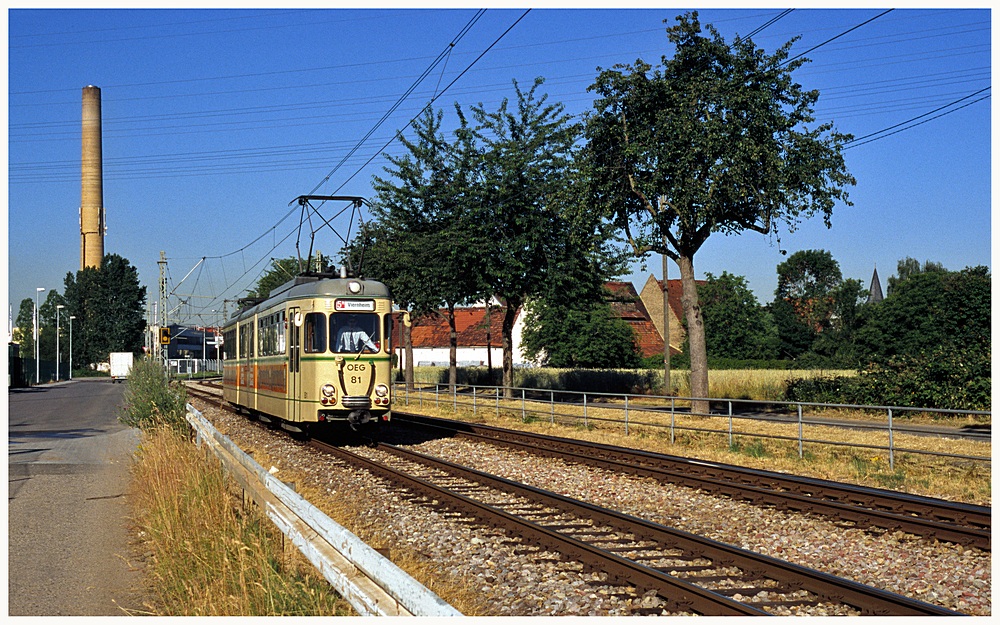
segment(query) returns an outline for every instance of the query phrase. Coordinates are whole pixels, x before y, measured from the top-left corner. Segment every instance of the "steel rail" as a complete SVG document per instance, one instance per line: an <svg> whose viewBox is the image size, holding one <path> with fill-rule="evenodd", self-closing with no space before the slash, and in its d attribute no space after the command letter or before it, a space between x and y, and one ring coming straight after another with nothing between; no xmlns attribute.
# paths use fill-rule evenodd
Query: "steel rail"
<svg viewBox="0 0 1000 625"><path fill-rule="evenodd" d="M516 495L589 521L601 523L636 537L636 541L653 541L661 547L636 547L634 551L680 550L689 557L706 558L712 561L712 568L737 567L742 573L730 577L742 580L771 580L779 585L772 592L803 589L830 603L851 606L865 615L959 615L954 611L760 554L547 491L412 451L382 443L378 448L406 460L459 476L482 485ZM610 564L600 565L619 581L639 587L640 591L658 587L649 584L650 571L669 578L670 588L674 588L677 582L698 587L693 581L689 582L585 543L556 530L558 537L570 539L570 553L579 557L581 550L607 559ZM550 540L554 531L499 510L502 515L524 528L528 524L533 535L542 532ZM404 479L430 485L435 497L459 498L468 506L471 499L411 476ZM741 591L751 595L761 587L726 589L726 596ZM497 508L473 501L471 505L480 510ZM711 596L725 596L719 591L702 589ZM775 601L764 605L783 605L784 601ZM567 554L565 546L558 551ZM751 603L745 605L760 610ZM365 458L365 464L373 463Z"/></svg>
<svg viewBox="0 0 1000 625"><path fill-rule="evenodd" d="M765 615L764 611L650 568L571 537L419 478L351 452L313 439L309 443L318 449L364 468L379 476L439 502L439 506L458 509L488 526L506 528L516 535L607 572L610 578L623 585L633 585L645 589L656 589L667 600L669 608L678 611L691 611L706 615Z"/></svg>
<svg viewBox="0 0 1000 625"><path fill-rule="evenodd" d="M805 513L814 513L853 522L862 527L875 527L906 532L991 551L991 508L822 480L661 454L583 441L436 418L395 411L394 416L401 422L412 422L529 451L622 472L655 478L664 482L696 488L757 504L765 504Z"/></svg>

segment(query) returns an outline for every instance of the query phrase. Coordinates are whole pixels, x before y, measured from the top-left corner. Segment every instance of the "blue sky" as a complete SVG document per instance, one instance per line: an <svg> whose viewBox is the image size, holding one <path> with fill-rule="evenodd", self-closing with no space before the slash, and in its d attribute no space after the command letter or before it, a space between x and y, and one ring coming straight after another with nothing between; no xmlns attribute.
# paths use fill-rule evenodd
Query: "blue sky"
<svg viewBox="0 0 1000 625"><path fill-rule="evenodd" d="M8 298L14 309L38 287L62 291L65 275L79 269L80 125L82 87L94 84L102 89L105 204L108 227L104 250L126 257L137 268L151 300L156 300L160 251L168 258L168 289L188 300L177 313L193 323L217 323L225 300L240 297L273 258L294 255L298 215L289 213L289 202L305 193L371 196L370 178L382 170L382 150L400 151L393 139L432 97L453 123L453 103L496 108L503 97L514 97L512 79L528 86L537 75L547 79L542 90L576 116L590 109L594 98L586 91L601 68L642 59L653 64L672 52L663 25L689 7L587 10L492 8L483 13L454 4L448 9L73 10L12 8L8 13ZM777 239L754 233L711 237L695 258L696 275L729 273L745 276L761 304L772 300L782 251L830 250L846 277L869 281L876 266L884 284L902 257L936 261L951 269L991 264L991 13L984 8L930 9L825 9L797 8L751 38L769 52L795 36L793 55L817 47L794 77L806 87L821 90L815 117L859 138L844 154L858 184L849 191L853 206L837 205L830 230L818 218ZM701 22L714 24L727 40L752 32L783 13L780 7L728 9L699 8ZM640 289L650 273L660 276L659 257L625 277ZM341 244L327 234L316 241L323 253L334 254ZM417 85L418 79L467 27L449 54Z"/></svg>

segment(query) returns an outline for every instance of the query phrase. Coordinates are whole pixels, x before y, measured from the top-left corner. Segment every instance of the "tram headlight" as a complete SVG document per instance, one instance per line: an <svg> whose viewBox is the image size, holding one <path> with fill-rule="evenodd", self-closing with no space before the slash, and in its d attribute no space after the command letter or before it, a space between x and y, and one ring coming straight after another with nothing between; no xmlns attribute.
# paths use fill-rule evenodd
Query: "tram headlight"
<svg viewBox="0 0 1000 625"><path fill-rule="evenodd" d="M387 397L389 388L384 384L379 384L374 388L376 396L381 397Z"/></svg>
<svg viewBox="0 0 1000 625"><path fill-rule="evenodd" d="M327 384L321 386L321 391L322 395L328 398L333 398L336 394L336 390L333 384Z"/></svg>

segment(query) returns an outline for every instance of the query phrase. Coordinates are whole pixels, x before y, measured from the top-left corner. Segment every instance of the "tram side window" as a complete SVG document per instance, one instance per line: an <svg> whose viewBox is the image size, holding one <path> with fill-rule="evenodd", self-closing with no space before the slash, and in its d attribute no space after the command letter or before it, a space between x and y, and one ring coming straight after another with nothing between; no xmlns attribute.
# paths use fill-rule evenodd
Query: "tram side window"
<svg viewBox="0 0 1000 625"><path fill-rule="evenodd" d="M240 352L240 357L245 359L254 357L254 352L253 327L252 323L241 324L239 328Z"/></svg>
<svg viewBox="0 0 1000 625"><path fill-rule="evenodd" d="M277 344L276 347L276 354L282 355L286 353L285 332L285 319L286 313L282 310L276 314L276 320L275 331Z"/></svg>
<svg viewBox="0 0 1000 625"><path fill-rule="evenodd" d="M223 355L224 359L229 360L235 359L236 355L236 329L225 330L223 334Z"/></svg>
<svg viewBox="0 0 1000 625"><path fill-rule="evenodd" d="M303 347L305 352L310 353L321 353L326 351L326 315L323 313L308 313L305 317Z"/></svg>
<svg viewBox="0 0 1000 625"><path fill-rule="evenodd" d="M385 324L384 332L385 340L384 349L386 353L391 353L392 349L391 344L393 325L393 319L391 313L384 316L384 326Z"/></svg>
<svg viewBox="0 0 1000 625"><path fill-rule="evenodd" d="M260 356L272 356L284 353L283 328L281 328L280 335L283 339L279 341L279 327L283 318L284 313L274 313L265 317L261 317L258 322L258 339L259 343L258 347Z"/></svg>

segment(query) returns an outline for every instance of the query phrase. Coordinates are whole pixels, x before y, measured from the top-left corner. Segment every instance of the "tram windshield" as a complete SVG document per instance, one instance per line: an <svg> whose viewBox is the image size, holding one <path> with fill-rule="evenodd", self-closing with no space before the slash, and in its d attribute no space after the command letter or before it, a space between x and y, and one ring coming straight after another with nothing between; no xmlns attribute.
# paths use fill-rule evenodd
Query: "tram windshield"
<svg viewBox="0 0 1000 625"><path fill-rule="evenodd" d="M351 313L347 314L330 314L330 335L334 340L331 346L333 353L373 353L378 351L380 347L380 326L377 314Z"/></svg>

